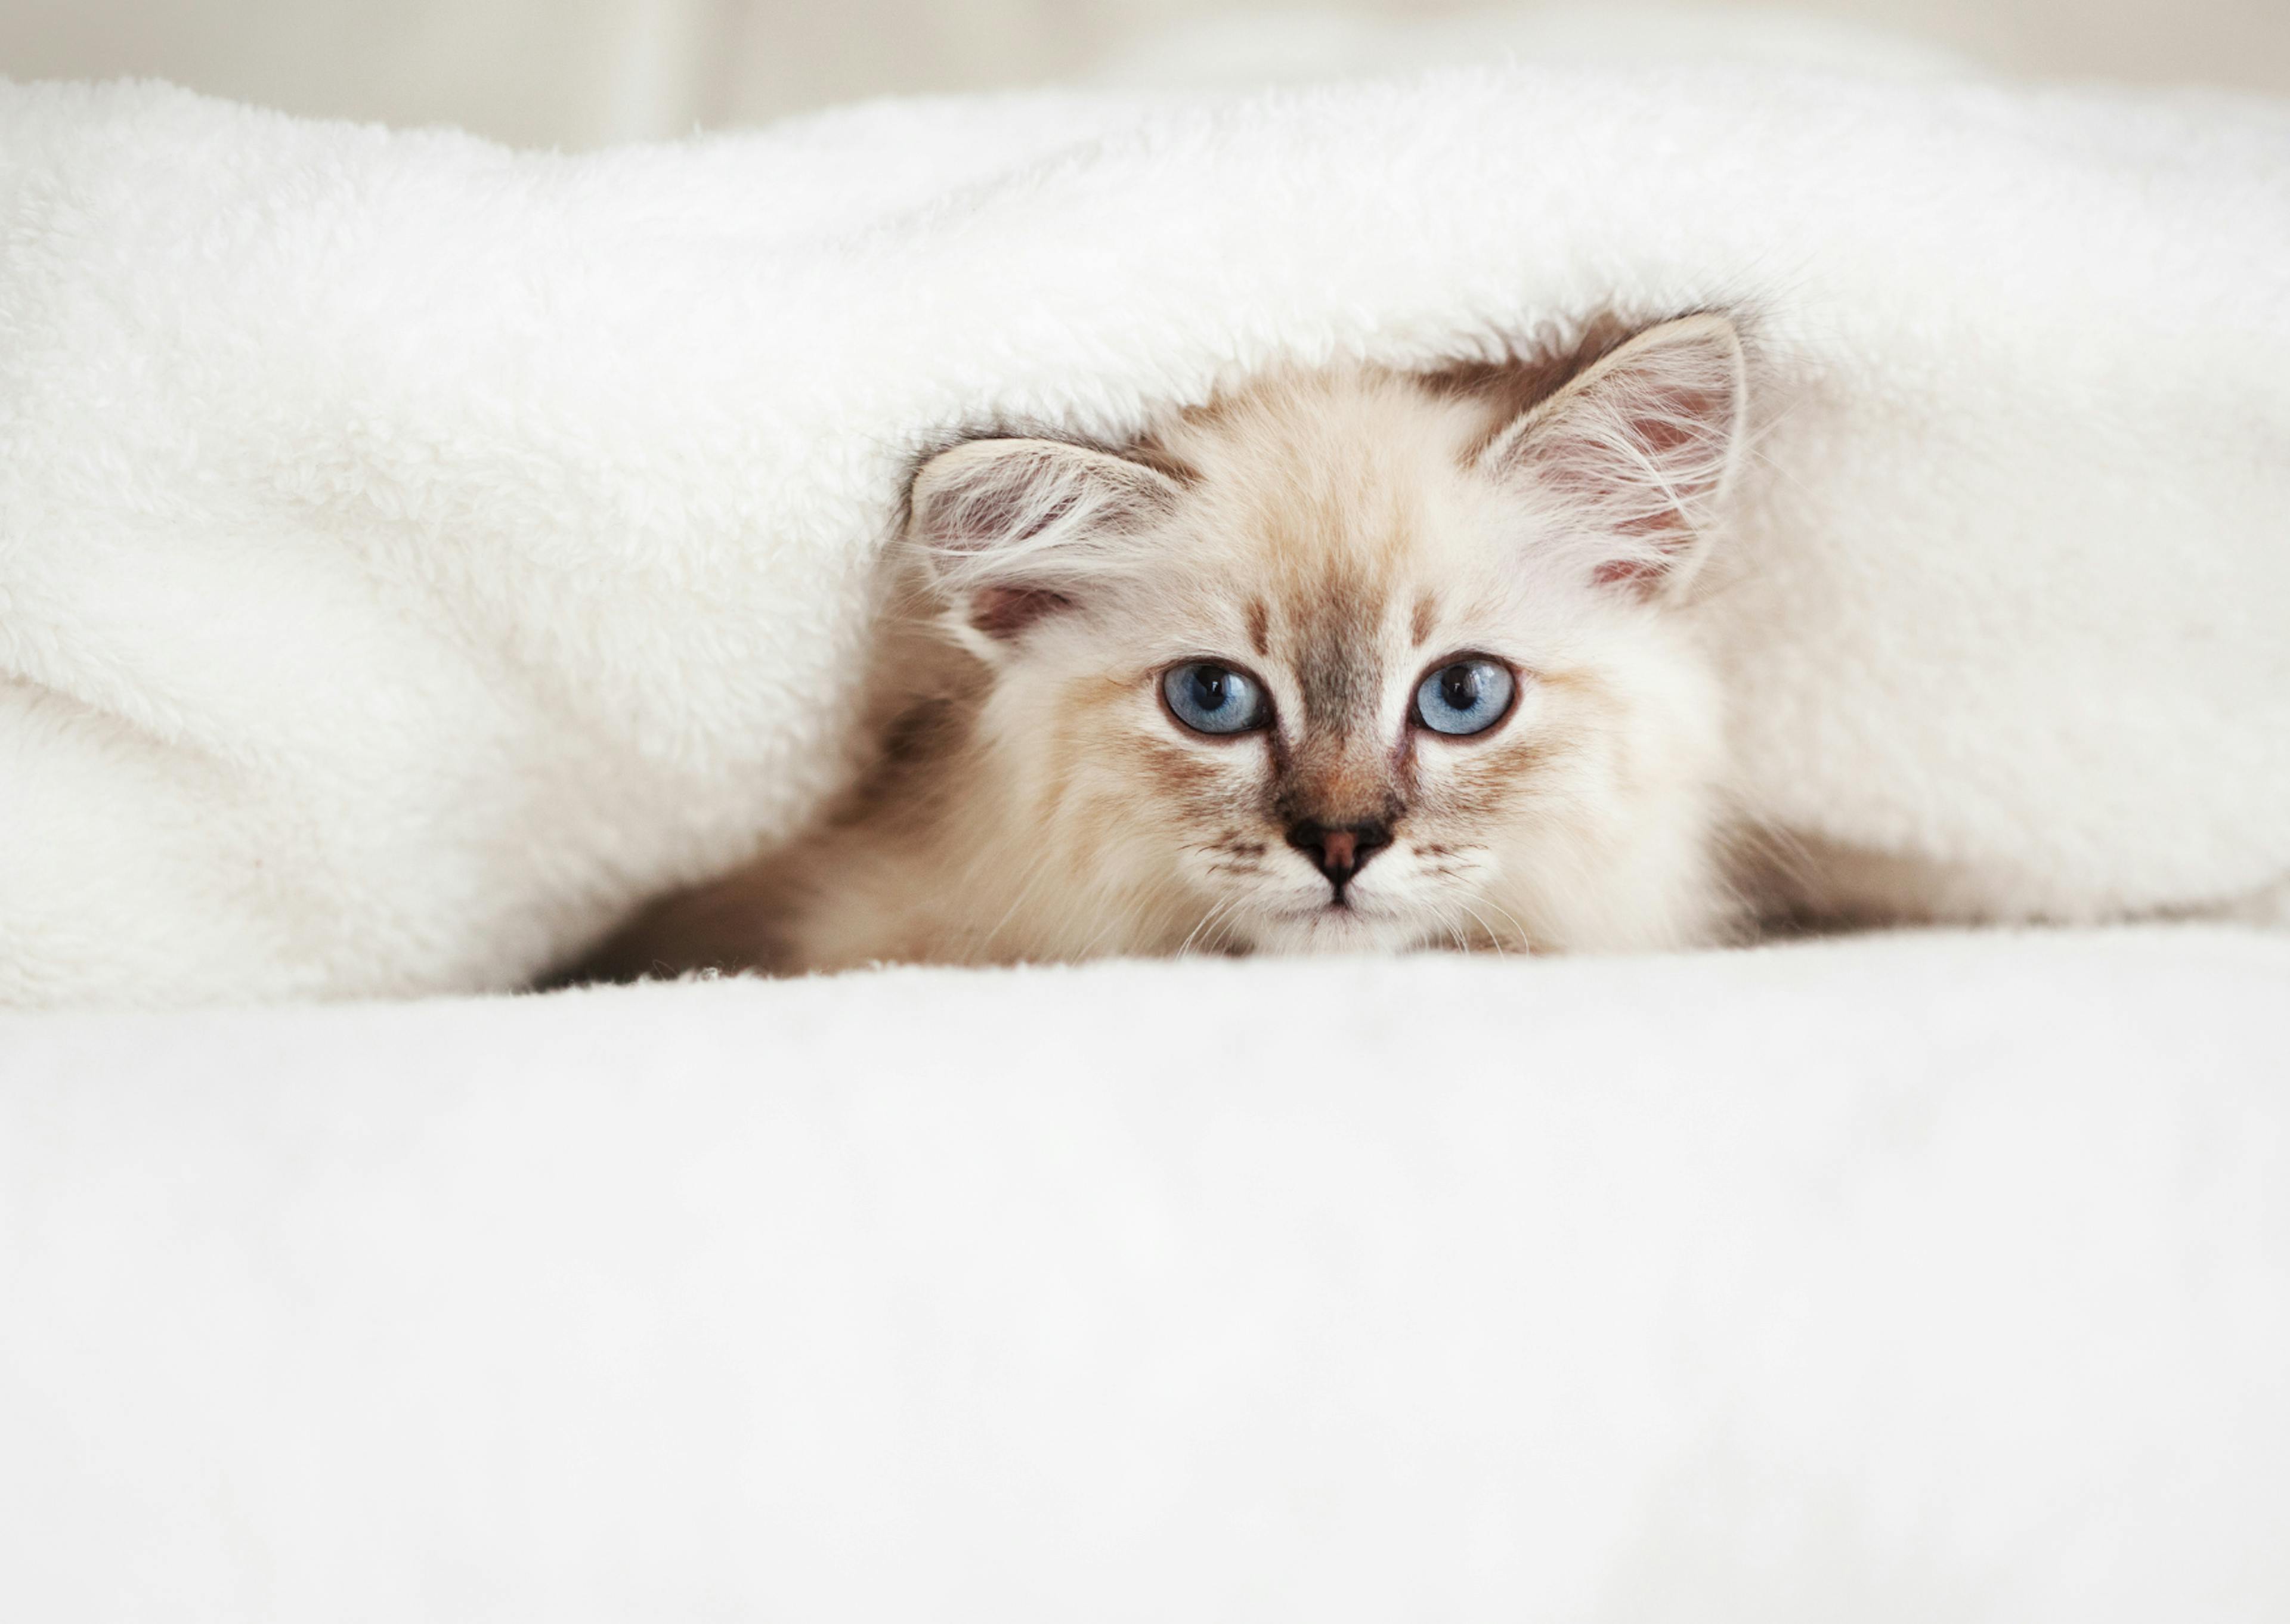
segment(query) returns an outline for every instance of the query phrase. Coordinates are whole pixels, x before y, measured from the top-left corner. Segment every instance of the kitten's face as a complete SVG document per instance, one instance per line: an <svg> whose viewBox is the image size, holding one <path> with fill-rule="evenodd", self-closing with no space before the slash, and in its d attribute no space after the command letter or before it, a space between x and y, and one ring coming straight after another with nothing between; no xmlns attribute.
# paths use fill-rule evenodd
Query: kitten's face
<svg viewBox="0 0 2290 1624"><path fill-rule="evenodd" d="M997 541L960 557L1021 567L956 578L965 626L995 669L978 745L1038 835L1039 860L1071 907L1069 952L1663 946L1705 933L1716 902L1709 849L1718 731L1713 684L1677 607L1675 571L1700 532L1575 484L1584 468L1549 459L1569 399L1550 403L1541 421L1508 426L1485 405L1390 374L1349 372L1269 384L1170 427L1150 452L1158 468L1065 449L1093 492L1044 484L1044 468L1018 466L1039 506L970 495L969 521L990 517ZM1731 331L1716 323L1699 351L1737 388ZM1722 416L1728 437L1738 403L1686 392L1669 400ZM969 471L1030 454L967 447Z"/></svg>

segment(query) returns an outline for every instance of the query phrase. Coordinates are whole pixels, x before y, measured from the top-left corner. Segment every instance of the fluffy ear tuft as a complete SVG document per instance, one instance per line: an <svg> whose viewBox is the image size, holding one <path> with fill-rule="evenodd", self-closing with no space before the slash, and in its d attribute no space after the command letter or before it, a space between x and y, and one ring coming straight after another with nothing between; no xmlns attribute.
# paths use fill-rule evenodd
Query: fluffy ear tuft
<svg viewBox="0 0 2290 1624"><path fill-rule="evenodd" d="M1174 482L1152 468L1104 452L1049 440L1002 439L972 442L945 452L923 467L911 489L909 535L928 564L933 582L952 604L982 653L1010 644L1043 618L1071 606L1099 582L1140 554L1140 539L1174 507L1181 492Z"/></svg>
<svg viewBox="0 0 2290 1624"><path fill-rule="evenodd" d="M1595 580L1651 598L1680 590L1699 564L1703 543L1722 508L1738 459L1746 398L1744 353L1733 323L1717 315L1698 315L1668 322L1642 332L1608 354L1500 434L1482 456L1482 466L1508 484L1531 485L1541 500L1556 503L1580 527L1597 535L1603 551L1592 567Z"/></svg>

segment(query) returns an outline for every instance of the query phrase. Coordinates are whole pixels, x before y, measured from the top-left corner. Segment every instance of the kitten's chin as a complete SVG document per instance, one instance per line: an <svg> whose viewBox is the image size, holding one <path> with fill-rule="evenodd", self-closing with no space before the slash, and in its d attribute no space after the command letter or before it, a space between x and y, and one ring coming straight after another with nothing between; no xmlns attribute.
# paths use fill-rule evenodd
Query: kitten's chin
<svg viewBox="0 0 2290 1624"><path fill-rule="evenodd" d="M1413 939L1399 920L1365 912L1350 906L1329 904L1306 910L1261 916L1253 928L1253 951L1263 954L1365 954L1404 949Z"/></svg>

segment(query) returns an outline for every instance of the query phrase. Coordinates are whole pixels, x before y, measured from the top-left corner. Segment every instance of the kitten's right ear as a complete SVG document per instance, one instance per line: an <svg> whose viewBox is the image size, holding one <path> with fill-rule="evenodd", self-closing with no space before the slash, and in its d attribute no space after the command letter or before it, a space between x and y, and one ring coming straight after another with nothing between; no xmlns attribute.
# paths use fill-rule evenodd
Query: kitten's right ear
<svg viewBox="0 0 2290 1624"><path fill-rule="evenodd" d="M1605 542L1592 572L1597 581L1648 599L1677 594L1690 580L1726 500L1741 454L1747 383L1743 348L1734 324L1721 316L1704 314L1672 320L1643 332L1609 353L1499 436L1481 459L1490 472L1562 506L1574 528Z"/></svg>
<svg viewBox="0 0 2290 1624"><path fill-rule="evenodd" d="M1046 616L1069 607L1095 584L1138 555L1138 539L1175 507L1181 492L1173 480L1141 464L1097 450L1039 438L973 441L943 452L924 466L911 487L909 536L926 561L933 584L955 609L973 646L991 657Z"/></svg>

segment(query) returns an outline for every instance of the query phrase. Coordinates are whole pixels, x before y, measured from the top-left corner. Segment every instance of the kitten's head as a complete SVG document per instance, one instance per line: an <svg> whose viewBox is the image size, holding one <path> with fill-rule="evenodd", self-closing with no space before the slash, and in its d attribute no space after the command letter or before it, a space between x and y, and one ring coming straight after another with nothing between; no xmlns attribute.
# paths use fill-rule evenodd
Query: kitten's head
<svg viewBox="0 0 2290 1624"><path fill-rule="evenodd" d="M1013 908L1028 885L1064 900L1054 951L1313 950L1449 944L1567 948L1673 945L1708 934L1718 894L1710 848L1719 730L1714 682L1682 612L1736 461L1744 391L1742 350L1730 323L1703 315L1641 332L1525 412L1509 415L1486 396L1392 372L1355 368L1270 380L1171 421L1131 456L1034 438L973 441L931 460L915 482L911 525L953 630L990 669L973 747L1000 789L995 815L1023 823L1030 873L1008 876Z"/></svg>

